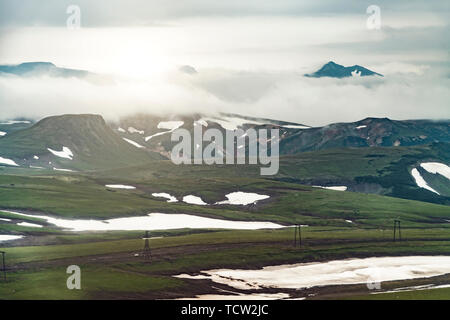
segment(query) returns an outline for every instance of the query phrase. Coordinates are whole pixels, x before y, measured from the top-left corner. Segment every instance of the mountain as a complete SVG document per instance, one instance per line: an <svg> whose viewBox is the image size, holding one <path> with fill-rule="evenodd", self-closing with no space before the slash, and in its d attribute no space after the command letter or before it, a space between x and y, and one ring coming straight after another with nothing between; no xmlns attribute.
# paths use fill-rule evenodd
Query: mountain
<svg viewBox="0 0 450 320"><path fill-rule="evenodd" d="M28 128L21 130L15 131L0 138L0 157L11 160L21 167L36 167L79 170L101 169L122 166L127 166L145 162L152 159L161 159L160 155L148 151L143 148L139 148L126 141L113 132L100 115L64 115L45 118Z"/></svg>
<svg viewBox="0 0 450 320"><path fill-rule="evenodd" d="M139 114L123 118L116 122L106 123L100 115L68 115L48 117L34 124L26 120L3 121L5 127L19 124L25 126L0 137L0 165L35 169L39 168L82 171L133 168L138 165L154 166L157 160L168 158L173 147L177 142L171 142L171 133L177 128L185 128L193 134L195 126L201 125L204 130L214 128L225 134L227 130L242 129L280 129L280 171L272 179L307 185L327 187L344 186L349 191L380 194L409 199L445 204L450 204L450 180L447 172L450 159L450 121L411 120L399 121L383 118L367 118L356 122L331 124L323 127L310 127L303 124L223 113L215 116L198 114L157 116L146 114ZM170 167L170 161L158 162L161 168ZM436 173L434 167L442 171ZM203 142L205 147L210 142Z"/></svg>
<svg viewBox="0 0 450 320"><path fill-rule="evenodd" d="M355 65L347 67L337 64L331 60L323 66L317 71L313 73L309 74L305 74L306 77L310 77L317 78L323 77L342 78L356 76L373 76L375 75L380 76L384 76L380 74L358 65Z"/></svg>
<svg viewBox="0 0 450 320"><path fill-rule="evenodd" d="M35 76L46 75L54 77L66 77L64 78L72 77L83 78L93 74L87 71L81 70L64 68L58 67L52 63L48 62L29 62L16 65L0 65L0 73L12 74L25 77L28 76Z"/></svg>
<svg viewBox="0 0 450 320"><path fill-rule="evenodd" d="M170 152L172 148L177 142L171 142L171 134L172 130L178 127L189 130L193 137L194 128L197 124L202 125L203 131L212 128L222 131L224 138L227 130L241 129L246 130L250 128L263 129L279 128L287 132L295 133L300 129L308 129L312 127L303 124L262 118L245 116L227 113L221 113L215 116L198 114L186 115L177 115L157 116L145 114L139 114L122 118L118 123L110 123L111 128L123 138L132 139L147 147L150 150L157 152L166 157L170 157ZM210 143L205 142L204 146Z"/></svg>
<svg viewBox="0 0 450 320"><path fill-rule="evenodd" d="M280 141L279 146L281 155L290 155L305 152L339 148L360 147L390 147L424 145L440 142L450 142L450 121L411 120L399 121L383 118L367 118L356 122L344 123L336 123L321 127L312 127L302 124L230 114L222 114L214 116L197 115L172 116L160 117L162 116L141 115L129 116L122 119L117 123L110 123L111 128L124 138L134 139L151 150L167 156L175 143L170 141L171 128L163 126L168 122L178 125L183 128L193 132L195 122L201 123L205 128L214 128L220 130L224 135L226 130L232 130L239 128L245 130L249 128L267 129L280 128Z"/></svg>
<svg viewBox="0 0 450 320"><path fill-rule="evenodd" d="M335 123L322 127L318 127L291 132L280 141L280 154L293 154L301 152L348 147L372 147L381 146L390 147L424 145L437 142L450 142L450 120L435 121L427 120L410 120L398 121L385 118L367 118L356 122L346 123Z"/></svg>

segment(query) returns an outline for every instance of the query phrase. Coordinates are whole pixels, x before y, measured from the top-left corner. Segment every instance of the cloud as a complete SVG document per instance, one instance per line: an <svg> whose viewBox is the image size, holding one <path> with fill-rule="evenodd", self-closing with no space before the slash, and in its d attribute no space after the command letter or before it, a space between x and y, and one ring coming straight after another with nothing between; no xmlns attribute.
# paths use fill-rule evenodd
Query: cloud
<svg viewBox="0 0 450 320"><path fill-rule="evenodd" d="M101 113L108 119L116 119L121 116L139 112L156 114L229 112L298 122L313 125L324 125L334 122L346 122L359 120L366 117L386 117L397 119L450 118L450 111L448 107L450 78L425 70L422 75L413 74L396 74L382 78L374 77L339 79L324 78L314 79L304 77L294 72L254 72L219 69L200 69L195 77L176 71L158 79L143 81L134 81L123 79L116 80L114 84L100 85L78 79L59 79L44 77L36 78L0 77L0 119L23 117L38 119L49 115L69 113Z"/></svg>
<svg viewBox="0 0 450 320"><path fill-rule="evenodd" d="M229 16L237 17L248 16L320 16L356 14L366 15L366 8L372 3L363 3L357 0L342 1L338 0L323 0L319 1L303 0L230 0L226 1L194 0L173 1L159 0L130 0L126 1L118 0L78 0L74 3L81 8L83 25L87 27L109 26L152 25L156 21L160 21L191 17L206 17ZM48 0L44 1L36 0L0 0L0 25L13 26L25 26L48 25L53 26L64 25L67 17L66 8L75 2L70 0ZM382 16L393 13L402 14L414 12L425 14L430 11L436 16L448 17L448 6L445 1L437 0L414 0L406 1L378 0L376 4L382 9Z"/></svg>

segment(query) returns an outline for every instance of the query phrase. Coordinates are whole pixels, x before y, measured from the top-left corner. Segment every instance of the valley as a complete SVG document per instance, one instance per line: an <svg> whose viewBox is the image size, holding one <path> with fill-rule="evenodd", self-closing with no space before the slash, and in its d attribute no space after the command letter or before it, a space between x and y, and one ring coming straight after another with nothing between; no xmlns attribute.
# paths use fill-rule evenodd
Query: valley
<svg viewBox="0 0 450 320"><path fill-rule="evenodd" d="M0 236L0 251L6 251L7 279L0 287L0 298L9 299L171 299L230 295L234 298L256 296L309 299L351 298L366 299L413 297L448 297L450 278L445 272L424 278L383 280L380 290L373 291L364 283L318 286L297 289L266 286L250 289L241 289L199 277L204 270L221 269L256 269L268 266L376 257L448 256L450 252L449 180L439 168L449 161L449 148L446 140L408 146L383 146L333 147L279 156L279 173L274 176L259 176L259 165L175 165L145 141L148 129L138 123L128 124L136 130L121 132L98 117L82 115L51 118L7 134L0 139L0 156L15 161L16 166L5 163L0 167ZM65 267L77 264L81 269L83 290L67 290ZM410 173L415 167L438 194L418 185ZM393 220L402 221L402 240L393 242ZM294 225L302 225L302 246L294 246ZM146 258L143 235L148 229L151 258ZM146 146L138 149L121 138L126 137ZM424 286L421 290L406 291L401 288ZM178 274L188 274L195 278L178 278ZM248 127L245 121L237 126ZM55 129L61 134L49 134ZM285 130L312 130L295 128Z"/></svg>

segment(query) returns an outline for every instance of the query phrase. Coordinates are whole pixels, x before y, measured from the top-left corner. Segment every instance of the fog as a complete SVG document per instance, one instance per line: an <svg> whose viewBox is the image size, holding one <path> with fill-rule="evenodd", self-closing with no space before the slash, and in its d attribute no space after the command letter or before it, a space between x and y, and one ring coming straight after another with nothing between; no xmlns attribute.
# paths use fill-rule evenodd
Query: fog
<svg viewBox="0 0 450 320"><path fill-rule="evenodd" d="M162 114L228 112L293 121L315 126L342 121L353 121L368 117L388 117L394 119L431 119L450 118L449 98L449 42L448 7L437 1L379 2L381 13L381 27L378 31L367 28L367 7L358 1L278 1L272 0L216 3L204 0L188 0L182 4L158 0L146 1L134 0L126 3L115 1L79 1L82 28L74 30L66 28L68 1L39 2L27 0L19 4L15 1L0 0L0 64L15 64L31 61L50 61L61 67L89 70L109 80L101 83L92 79L0 76L0 119L20 117L38 119L51 115L69 113L99 113L111 119L138 112ZM325 78L313 79L302 76L315 71L330 60L346 66L358 64L385 76L338 79Z"/></svg>
<svg viewBox="0 0 450 320"><path fill-rule="evenodd" d="M380 77L359 77L342 79L324 78L308 78L297 72L264 72L221 69L197 69L197 73L185 73L176 69L152 79L114 78L114 82L98 83L85 79L69 78L0 76L0 118L5 119L20 117L38 119L50 115L70 113L99 113L109 120L114 120L121 116L139 112L155 114L187 114L196 112L207 114L227 112L292 121L314 126L325 125L332 122L346 122L359 120L366 117L388 117L394 119L429 119L450 118L449 97L449 78L425 68L415 68L402 65L402 69L409 71L402 73L396 72Z"/></svg>

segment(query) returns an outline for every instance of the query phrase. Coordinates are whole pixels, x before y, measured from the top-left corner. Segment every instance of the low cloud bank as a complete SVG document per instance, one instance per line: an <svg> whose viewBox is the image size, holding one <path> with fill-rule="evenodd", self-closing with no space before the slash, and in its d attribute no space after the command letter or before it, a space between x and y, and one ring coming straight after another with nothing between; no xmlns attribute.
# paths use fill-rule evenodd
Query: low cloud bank
<svg viewBox="0 0 450 320"><path fill-rule="evenodd" d="M8 75L0 75L0 120L21 117L36 119L51 115L70 113L99 113L111 120L129 114L140 112L156 114L229 112L298 122L316 126L334 122L355 121L367 117L387 117L395 119L429 119L450 118L450 111L448 107L450 81L448 75L438 73L425 66L418 67L399 65L389 65L384 69L391 72L384 77L368 77L339 79L325 78L313 79L304 77L298 72L243 71L220 69L197 70L198 73L184 73L177 70L157 78L145 80L117 79L111 82L98 84L94 82L75 78L30 77L24 78Z"/></svg>

